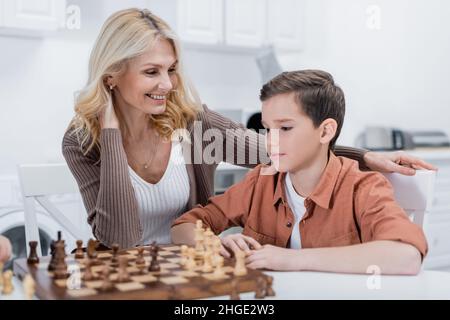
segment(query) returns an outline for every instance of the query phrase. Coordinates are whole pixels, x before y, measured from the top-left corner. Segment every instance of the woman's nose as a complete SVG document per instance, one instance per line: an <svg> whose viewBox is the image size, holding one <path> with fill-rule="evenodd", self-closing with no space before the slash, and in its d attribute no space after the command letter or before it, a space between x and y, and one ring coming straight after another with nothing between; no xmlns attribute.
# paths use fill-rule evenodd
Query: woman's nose
<svg viewBox="0 0 450 320"><path fill-rule="evenodd" d="M172 82L169 76L170 75L163 75L160 80L159 85L158 84L159 89L166 91L168 91L172 90L173 86Z"/></svg>

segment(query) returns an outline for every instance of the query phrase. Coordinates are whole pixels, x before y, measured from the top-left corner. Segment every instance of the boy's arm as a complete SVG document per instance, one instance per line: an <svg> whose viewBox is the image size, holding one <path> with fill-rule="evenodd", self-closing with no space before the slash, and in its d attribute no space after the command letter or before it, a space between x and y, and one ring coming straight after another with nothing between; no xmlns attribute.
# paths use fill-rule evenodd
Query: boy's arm
<svg viewBox="0 0 450 320"><path fill-rule="evenodd" d="M194 244L194 232L196 221L201 220L204 226L210 228L216 235L233 226L244 226L249 212L256 183L258 179L260 171L260 166L249 172L242 181L229 188L224 194L210 198L205 206L200 205L185 213L173 222L171 233L173 242L178 244L181 243L192 245Z"/></svg>

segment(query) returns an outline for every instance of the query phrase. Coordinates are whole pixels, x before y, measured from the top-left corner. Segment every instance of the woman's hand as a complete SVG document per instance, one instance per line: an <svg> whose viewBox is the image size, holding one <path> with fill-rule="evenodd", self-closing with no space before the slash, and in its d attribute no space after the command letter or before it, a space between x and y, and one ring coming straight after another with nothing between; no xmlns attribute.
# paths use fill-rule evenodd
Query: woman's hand
<svg viewBox="0 0 450 320"><path fill-rule="evenodd" d="M109 96L107 104L104 109L99 116L99 120L101 128L101 129L108 128L112 128L119 129L119 121L116 114L112 100L112 92L111 90L111 95Z"/></svg>
<svg viewBox="0 0 450 320"><path fill-rule="evenodd" d="M224 256L228 258L230 257L230 253L225 249L230 249L234 254L238 251L243 251L248 255L252 249L258 249L262 247L257 241L250 237L240 234L231 234L221 238L223 248L220 253Z"/></svg>
<svg viewBox="0 0 450 320"><path fill-rule="evenodd" d="M384 153L378 152L368 152L364 155L364 159L366 166L370 169L374 171L390 173L391 172L396 172L405 175L411 176L415 174L416 169L438 170L436 167L416 157L409 155L402 151L397 151L393 152L388 152Z"/></svg>
<svg viewBox="0 0 450 320"><path fill-rule="evenodd" d="M12 250L11 244L9 240L5 237L0 235L0 263L3 263L7 261L11 258Z"/></svg>

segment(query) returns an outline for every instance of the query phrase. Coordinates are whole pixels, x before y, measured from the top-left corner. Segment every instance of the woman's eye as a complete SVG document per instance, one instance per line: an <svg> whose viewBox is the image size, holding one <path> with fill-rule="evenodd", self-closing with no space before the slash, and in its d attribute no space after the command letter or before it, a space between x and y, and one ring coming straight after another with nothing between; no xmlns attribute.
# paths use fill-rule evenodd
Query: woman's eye
<svg viewBox="0 0 450 320"><path fill-rule="evenodd" d="M176 68L171 68L173 69L169 69L169 73L175 73L176 72Z"/></svg>
<svg viewBox="0 0 450 320"><path fill-rule="evenodd" d="M155 71L150 71L146 72L147 75L151 75L152 76L157 74L157 72Z"/></svg>
<svg viewBox="0 0 450 320"><path fill-rule="evenodd" d="M281 130L284 131L288 131L292 129L292 127L281 127Z"/></svg>

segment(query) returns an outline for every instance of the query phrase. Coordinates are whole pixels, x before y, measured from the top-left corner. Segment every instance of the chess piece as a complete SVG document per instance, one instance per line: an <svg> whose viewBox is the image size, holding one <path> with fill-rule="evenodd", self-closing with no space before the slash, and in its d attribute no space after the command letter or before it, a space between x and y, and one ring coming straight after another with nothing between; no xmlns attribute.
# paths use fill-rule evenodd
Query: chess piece
<svg viewBox="0 0 450 320"><path fill-rule="evenodd" d="M23 290L27 299L30 300L32 300L35 293L35 282L31 275L29 274L27 274L23 279L22 283L23 287Z"/></svg>
<svg viewBox="0 0 450 320"><path fill-rule="evenodd" d="M126 282L130 280L130 277L127 269L128 265L128 258L126 257L119 257L119 266L117 282Z"/></svg>
<svg viewBox="0 0 450 320"><path fill-rule="evenodd" d="M136 265L139 265L144 264L145 266L144 251L144 247L140 246L137 249L137 253L138 251L136 262L135 260Z"/></svg>
<svg viewBox="0 0 450 320"><path fill-rule="evenodd" d="M212 257L213 266L216 266L217 264L217 259L221 256L220 254L221 246L222 246L220 238L216 236L216 237L213 238L212 242L213 246L212 251L213 249L213 259Z"/></svg>
<svg viewBox="0 0 450 320"><path fill-rule="evenodd" d="M196 250L193 248L188 248L187 251L187 257L188 255L185 265L186 269L190 270L188 271L193 271L197 265L195 259L196 254Z"/></svg>
<svg viewBox="0 0 450 320"><path fill-rule="evenodd" d="M118 265L118 257L119 245L115 243L115 244L112 245L112 253L111 266L113 267L117 267Z"/></svg>
<svg viewBox="0 0 450 320"><path fill-rule="evenodd" d="M235 257L236 261L234 270L233 274L236 276L243 276L247 274L247 269L245 265L245 252L240 250L235 253Z"/></svg>
<svg viewBox="0 0 450 320"><path fill-rule="evenodd" d="M214 234L209 227L208 227L204 233L203 236L204 236L204 240L203 242L205 249L205 251L212 251L213 240Z"/></svg>
<svg viewBox="0 0 450 320"><path fill-rule="evenodd" d="M230 300L240 300L240 296L239 295L237 279L233 279L231 283L231 287Z"/></svg>
<svg viewBox="0 0 450 320"><path fill-rule="evenodd" d="M7 295L11 294L13 292L14 288L12 281L13 274L11 270L8 270L3 273L3 285L2 294Z"/></svg>
<svg viewBox="0 0 450 320"><path fill-rule="evenodd" d="M203 241L204 237L204 230L202 226L202 220L197 220L196 223L196 227L194 230L195 234L194 239L196 243L195 248L196 252L200 253L200 252L204 251Z"/></svg>
<svg viewBox="0 0 450 320"><path fill-rule="evenodd" d="M30 253L28 258L27 261L28 264L37 264L39 263L39 259L37 253L37 248L38 242L36 241L29 241Z"/></svg>
<svg viewBox="0 0 450 320"><path fill-rule="evenodd" d="M97 257L97 253L96 248L97 243L96 240L90 239L89 240L87 246L87 254L89 259L96 261Z"/></svg>
<svg viewBox="0 0 450 320"><path fill-rule="evenodd" d="M220 278L224 276L225 274L224 270L223 269L224 259L223 257L219 255L216 260L216 264L215 269L213 273L214 278Z"/></svg>
<svg viewBox="0 0 450 320"><path fill-rule="evenodd" d="M48 266L48 271L54 271L55 269L55 261L56 263L55 256L55 245L56 241L52 240L50 244L50 249L51 259Z"/></svg>
<svg viewBox="0 0 450 320"><path fill-rule="evenodd" d="M55 245L55 263L54 278L57 279L63 279L67 278L68 273L67 272L67 265L65 261L65 251L64 247L65 247L64 241L58 241Z"/></svg>
<svg viewBox="0 0 450 320"><path fill-rule="evenodd" d="M204 254L204 260L202 268L202 272L207 273L212 272L213 269L212 264L212 252L208 251L207 250Z"/></svg>
<svg viewBox="0 0 450 320"><path fill-rule="evenodd" d="M257 288L255 292L255 298L258 299L262 299L266 297L266 282L262 277L258 277L257 280Z"/></svg>
<svg viewBox="0 0 450 320"><path fill-rule="evenodd" d="M187 245L182 245L181 248L181 257L180 264L181 266L185 266L186 263L188 258L188 249Z"/></svg>
<svg viewBox="0 0 450 320"><path fill-rule="evenodd" d="M75 259L82 259L84 258L84 254L82 246L83 245L83 241L81 240L77 240L76 243L77 248L75 252Z"/></svg>
<svg viewBox="0 0 450 320"><path fill-rule="evenodd" d="M159 272L160 270L160 266L158 261L157 260L158 256L159 246L158 247L154 241L150 247L150 251L151 259L150 265L148 271L153 272Z"/></svg>
<svg viewBox="0 0 450 320"><path fill-rule="evenodd" d="M273 277L271 276L267 276L266 294L266 296L272 297L270 296L275 296L275 291L274 291L272 286L273 284Z"/></svg>
<svg viewBox="0 0 450 320"><path fill-rule="evenodd" d="M95 278L91 268L92 266L92 261L89 259L87 259L85 267L83 277L82 276L83 281L90 281L94 279Z"/></svg>
<svg viewBox="0 0 450 320"><path fill-rule="evenodd" d="M109 266L107 265L105 265L102 270L102 280L103 282L101 288L102 291L108 291L112 289L113 288L113 284L111 280L110 279L110 273Z"/></svg>

